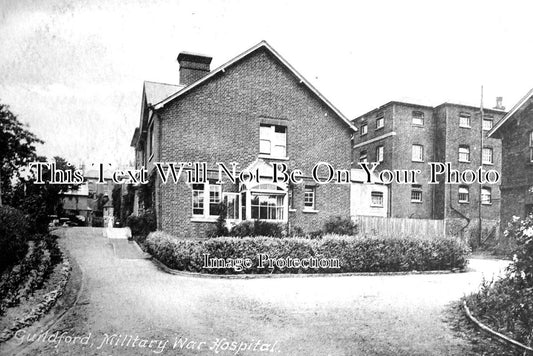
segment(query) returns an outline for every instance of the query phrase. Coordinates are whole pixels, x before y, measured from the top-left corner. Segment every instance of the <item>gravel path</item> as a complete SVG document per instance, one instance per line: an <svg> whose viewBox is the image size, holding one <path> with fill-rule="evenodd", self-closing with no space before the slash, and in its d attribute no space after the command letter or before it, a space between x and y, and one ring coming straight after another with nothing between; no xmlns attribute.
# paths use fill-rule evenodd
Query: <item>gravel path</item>
<svg viewBox="0 0 533 356"><path fill-rule="evenodd" d="M24 355L309 355L466 355L471 348L466 341L458 338L443 320L447 304L478 288L483 274L488 278L503 268L507 262L495 260L471 260L471 272L455 274L252 279L244 280L199 278L170 275L161 271L124 241L112 245L98 228L70 228L60 241L79 265L83 274L81 296L76 306L42 338L31 345L26 339L37 334L20 334L9 342L25 345Z"/></svg>

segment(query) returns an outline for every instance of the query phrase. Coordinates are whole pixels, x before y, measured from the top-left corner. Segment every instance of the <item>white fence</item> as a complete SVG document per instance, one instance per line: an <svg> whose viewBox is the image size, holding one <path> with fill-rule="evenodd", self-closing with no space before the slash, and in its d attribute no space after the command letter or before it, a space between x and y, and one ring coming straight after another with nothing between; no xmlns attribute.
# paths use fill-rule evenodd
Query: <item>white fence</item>
<svg viewBox="0 0 533 356"><path fill-rule="evenodd" d="M432 238L440 238L445 236L444 220L415 219L403 218L393 218L366 216L352 216L352 220L358 225L359 234L365 235L388 236L401 236L405 235L418 236Z"/></svg>

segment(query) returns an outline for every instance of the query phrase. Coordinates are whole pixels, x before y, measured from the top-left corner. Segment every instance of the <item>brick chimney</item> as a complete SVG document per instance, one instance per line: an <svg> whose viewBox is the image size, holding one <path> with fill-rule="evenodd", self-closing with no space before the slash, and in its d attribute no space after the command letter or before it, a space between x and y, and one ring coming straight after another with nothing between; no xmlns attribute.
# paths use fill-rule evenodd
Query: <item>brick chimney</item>
<svg viewBox="0 0 533 356"><path fill-rule="evenodd" d="M503 97L496 97L496 107L495 105L494 109L501 110L505 110L505 108L502 103L503 103Z"/></svg>
<svg viewBox="0 0 533 356"><path fill-rule="evenodd" d="M204 55L196 54L186 52L182 52L178 55L177 60L180 66L179 70L180 72L180 85L189 85L195 82L205 76L210 72L210 64L213 58Z"/></svg>

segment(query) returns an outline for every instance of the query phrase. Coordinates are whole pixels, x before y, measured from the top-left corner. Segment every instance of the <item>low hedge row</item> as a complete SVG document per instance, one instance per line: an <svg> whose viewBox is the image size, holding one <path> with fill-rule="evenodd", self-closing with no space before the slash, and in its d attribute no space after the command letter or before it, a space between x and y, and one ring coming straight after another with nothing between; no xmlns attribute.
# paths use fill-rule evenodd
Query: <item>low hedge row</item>
<svg viewBox="0 0 533 356"><path fill-rule="evenodd" d="M186 271L219 274L260 273L329 273L352 272L382 272L443 270L462 269L466 267L469 250L465 244L453 239L427 239L400 237L383 238L377 237L358 237L329 235L321 239L256 237L235 238L227 237L208 239L202 241L179 239L160 231L149 234L145 244L147 251L170 268ZM332 263L325 267L311 268L298 267L290 268L271 267L261 268L258 257L261 253L275 259L315 259L332 261L337 258L339 268L334 268ZM252 262L241 270L234 268L205 268L205 255L224 261L249 258Z"/></svg>

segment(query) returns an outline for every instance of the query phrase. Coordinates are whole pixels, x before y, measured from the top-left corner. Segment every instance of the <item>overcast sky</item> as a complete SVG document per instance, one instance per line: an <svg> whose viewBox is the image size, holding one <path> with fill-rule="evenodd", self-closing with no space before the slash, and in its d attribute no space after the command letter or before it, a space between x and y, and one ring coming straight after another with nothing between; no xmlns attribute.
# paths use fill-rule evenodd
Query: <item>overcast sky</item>
<svg viewBox="0 0 533 356"><path fill-rule="evenodd" d="M445 101L477 105L480 101L480 86L484 85L486 107L494 106L495 96L504 96L504 104L510 109L533 85L532 6L530 1L323 1L155 1L0 0L0 101L8 105L45 143L38 152L45 155L59 155L75 162L128 162L134 158L129 145L134 128L138 124L143 80L178 83L177 55L181 50L213 55L212 69L218 66L265 39L306 78L350 119L392 100L400 100L429 105L437 105Z"/></svg>

